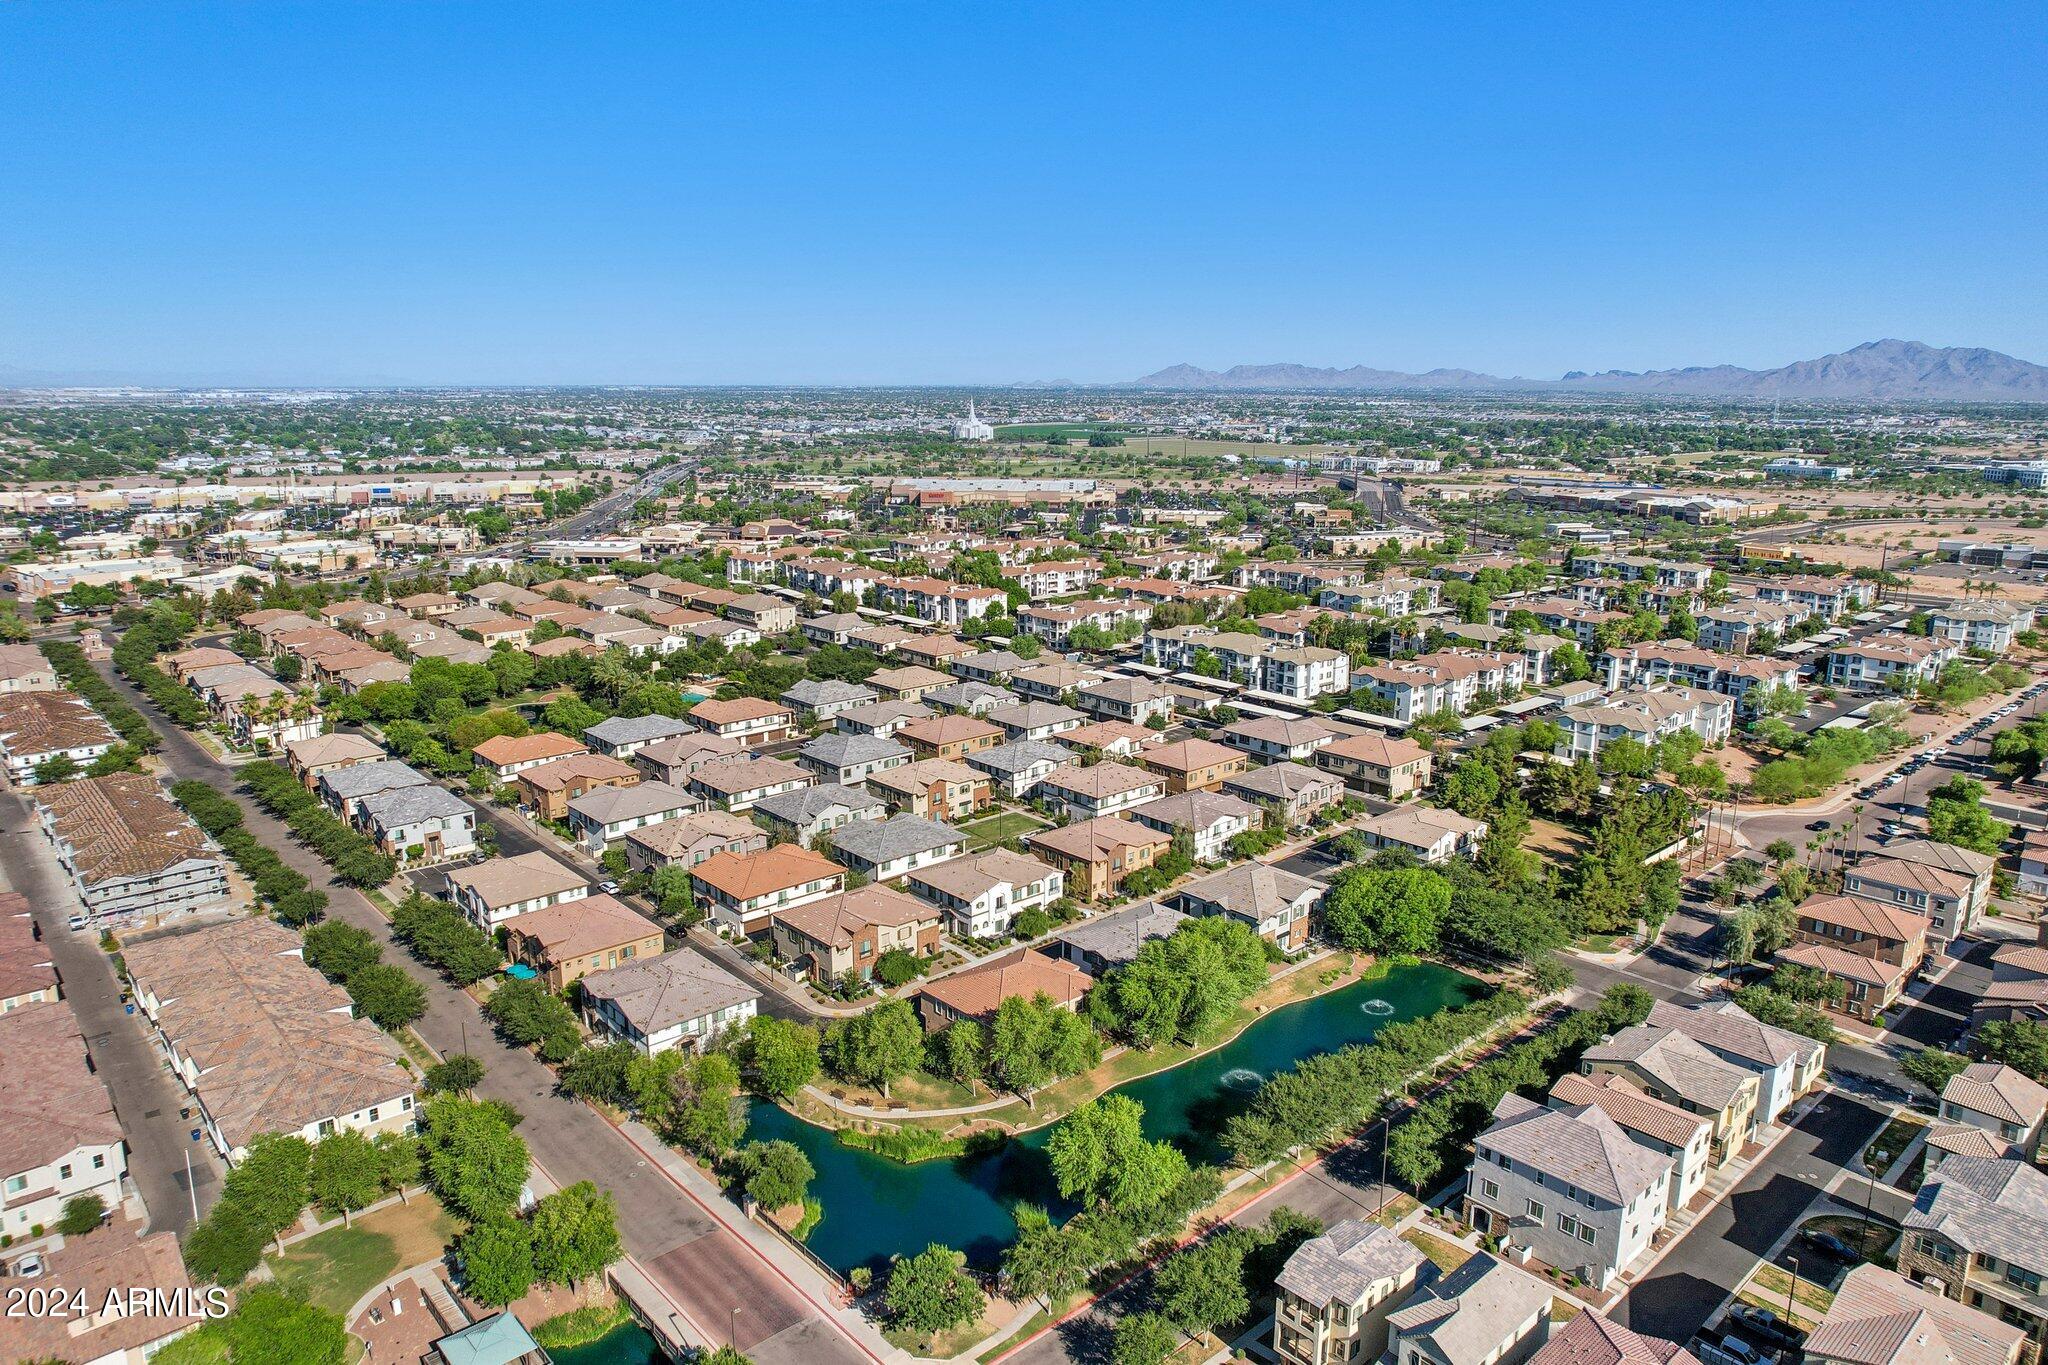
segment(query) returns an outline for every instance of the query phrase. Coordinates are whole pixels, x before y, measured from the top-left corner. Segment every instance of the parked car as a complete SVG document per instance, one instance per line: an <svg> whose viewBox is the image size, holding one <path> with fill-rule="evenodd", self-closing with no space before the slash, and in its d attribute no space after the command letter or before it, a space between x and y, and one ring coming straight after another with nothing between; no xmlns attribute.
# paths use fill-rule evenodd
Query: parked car
<svg viewBox="0 0 2048 1365"><path fill-rule="evenodd" d="M1862 1259L1858 1252L1844 1240L1834 1234L1811 1228L1801 1230L1800 1240L1807 1245L1833 1258L1844 1261L1857 1261Z"/></svg>
<svg viewBox="0 0 2048 1365"><path fill-rule="evenodd" d="M1770 1311L1739 1303L1732 1310L1743 1331L1777 1347L1788 1350L1796 1348L1803 1339L1803 1335Z"/></svg>

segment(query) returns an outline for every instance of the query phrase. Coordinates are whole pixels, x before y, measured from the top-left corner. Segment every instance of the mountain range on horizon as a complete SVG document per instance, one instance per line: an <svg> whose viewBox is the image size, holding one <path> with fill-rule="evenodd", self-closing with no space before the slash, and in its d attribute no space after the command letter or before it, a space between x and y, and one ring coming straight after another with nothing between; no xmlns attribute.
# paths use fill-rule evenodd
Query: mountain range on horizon
<svg viewBox="0 0 2048 1365"><path fill-rule="evenodd" d="M1913 341L1887 339L1863 343L1848 350L1761 371L1727 364L1647 371L1570 372L1555 380L1492 376L1466 369L1440 368L1418 374L1356 366L1340 369L1289 363L1238 365L1219 372L1181 363L1131 381L1129 387L1179 390L1401 392L1446 391L1575 391L1764 400L2048 402L2048 367L1985 348L1935 347Z"/></svg>

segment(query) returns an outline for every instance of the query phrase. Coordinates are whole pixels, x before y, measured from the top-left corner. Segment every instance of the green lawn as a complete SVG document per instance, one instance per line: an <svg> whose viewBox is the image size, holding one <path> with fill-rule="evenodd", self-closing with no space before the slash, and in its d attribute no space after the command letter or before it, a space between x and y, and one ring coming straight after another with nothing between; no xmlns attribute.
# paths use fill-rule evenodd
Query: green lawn
<svg viewBox="0 0 2048 1365"><path fill-rule="evenodd" d="M418 1194L407 1204L398 1204L355 1219L353 1227L336 1228L289 1245L281 1257L274 1253L266 1258L280 1284L302 1286L312 1303L344 1315L365 1294L399 1271L438 1259L460 1230L460 1223L430 1195Z"/></svg>
<svg viewBox="0 0 2048 1365"><path fill-rule="evenodd" d="M960 828L971 836L971 847L975 852L1047 827L1048 822L1034 815L1016 811L1007 811L963 823Z"/></svg>

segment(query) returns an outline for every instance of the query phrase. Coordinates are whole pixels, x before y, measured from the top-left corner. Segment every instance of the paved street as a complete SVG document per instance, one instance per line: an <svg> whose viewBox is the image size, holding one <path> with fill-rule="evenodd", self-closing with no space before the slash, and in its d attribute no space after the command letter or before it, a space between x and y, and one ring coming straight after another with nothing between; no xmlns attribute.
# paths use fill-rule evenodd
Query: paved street
<svg viewBox="0 0 2048 1365"><path fill-rule="evenodd" d="M1647 1278L1637 1284L1610 1315L1634 1330L1683 1343L1708 1323L1728 1296L1823 1194L1829 1180L1883 1127L1889 1112L1869 1102L1837 1093L1827 1096L1715 1207L1669 1250Z"/></svg>
<svg viewBox="0 0 2048 1365"><path fill-rule="evenodd" d="M631 1144L588 1107L555 1091L553 1073L527 1050L502 1045L480 1014L473 999L415 961L391 939L388 923L359 892L332 880L325 864L290 838L288 831L244 797L245 822L251 833L331 896L330 915L367 930L386 945L385 960L400 966L425 986L429 1010L414 1028L440 1054L468 1050L488 1068L478 1093L516 1105L526 1117L519 1130L537 1163L560 1185L586 1179L616 1195L623 1244L661 1290L702 1331L722 1340L728 1322L736 1321L741 1349L762 1365L873 1359L874 1354L848 1337L816 1298L825 1287L796 1288L750 1244L721 1226L708 1209L648 1164ZM127 700L155 720L164 742L160 756L175 778L195 778L224 788L226 773L191 737L164 719L142 695L103 665L102 671Z"/></svg>
<svg viewBox="0 0 2048 1365"><path fill-rule="evenodd" d="M0 799L0 866L8 888L25 894L61 983L62 992L76 1016L94 1066L107 1086L129 1150L130 1178L148 1210L150 1230L170 1230L182 1236L193 1221L194 1199L202 1217L218 1196L222 1170L209 1144L190 1140L191 1123L182 1116L185 1092L164 1066L142 1017L126 1013L119 983L95 936L70 932L67 918L82 909L22 798L11 793Z"/></svg>

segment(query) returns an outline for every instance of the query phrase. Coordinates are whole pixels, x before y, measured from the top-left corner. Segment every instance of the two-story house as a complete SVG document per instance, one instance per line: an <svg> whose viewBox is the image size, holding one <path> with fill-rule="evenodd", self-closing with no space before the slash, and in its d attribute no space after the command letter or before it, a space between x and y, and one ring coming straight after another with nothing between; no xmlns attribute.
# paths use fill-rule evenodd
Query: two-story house
<svg viewBox="0 0 2048 1365"><path fill-rule="evenodd" d="M2048 1273L2048 1175L2028 1161L1955 1155L1945 1158L1918 1192L1912 1209L1905 1215L1897 1269L1904 1276L2026 1332L2031 1341L2030 1356L2036 1359L2048 1332L2048 1298L2042 1287Z"/></svg>
<svg viewBox="0 0 2048 1365"><path fill-rule="evenodd" d="M776 845L748 854L717 853L691 869L693 896L722 929L750 936L767 931L772 914L837 894L845 889L846 869L824 856L795 845Z"/></svg>
<svg viewBox="0 0 2048 1365"><path fill-rule="evenodd" d="M952 826L902 812L883 821L864 821L845 825L828 837L833 855L848 868L878 882L892 881L914 872L965 854L968 836Z"/></svg>
<svg viewBox="0 0 2048 1365"><path fill-rule="evenodd" d="M908 873L906 889L943 910L949 930L958 938L991 939L1008 933L1016 916L1030 909L1045 910L1065 894L1065 875L1059 869L1030 856L999 848L926 866Z"/></svg>
<svg viewBox="0 0 2048 1365"><path fill-rule="evenodd" d="M1710 1155L1714 1169L1724 1166L1756 1137L1756 1108L1761 1087L1756 1073L1723 1061L1688 1035L1666 1026L1646 1024L1623 1029L1611 1038L1586 1049L1581 1058L1581 1072L1587 1075L1615 1074L1655 1098L1710 1120L1714 1128Z"/></svg>
<svg viewBox="0 0 2048 1365"><path fill-rule="evenodd" d="M799 965L815 984L828 986L852 976L864 981L871 979L876 961L886 953L897 949L922 959L935 956L941 937L939 908L886 886L873 885L774 912L771 918L771 933L777 957Z"/></svg>
<svg viewBox="0 0 2048 1365"><path fill-rule="evenodd" d="M1374 1222L1345 1219L1296 1249L1275 1280L1273 1351L1285 1365L1364 1365L1377 1360L1387 1343L1387 1318L1398 1299L1414 1288L1430 1261L1419 1249L1391 1230Z"/></svg>
<svg viewBox="0 0 2048 1365"><path fill-rule="evenodd" d="M705 732L736 739L749 748L779 742L794 735L794 717L788 706L757 698L743 697L727 701L710 699L697 703L689 712L689 720Z"/></svg>
<svg viewBox="0 0 2048 1365"><path fill-rule="evenodd" d="M447 898L478 928L488 933L514 918L589 895L589 880L584 874L537 850L523 854L492 859L445 873Z"/></svg>
<svg viewBox="0 0 2048 1365"><path fill-rule="evenodd" d="M1321 747L1313 756L1313 763L1366 794L1390 800L1401 800L1429 785L1433 769L1433 756L1422 746L1404 738L1368 733L1339 739Z"/></svg>
<svg viewBox="0 0 2048 1365"><path fill-rule="evenodd" d="M1864 856L1844 872L1843 889L1848 895L1885 902L1929 918L1928 946L1935 951L1945 951L1947 944L1967 933L1988 901L1995 858L1960 846L1921 839L1893 841L1880 852Z"/></svg>

